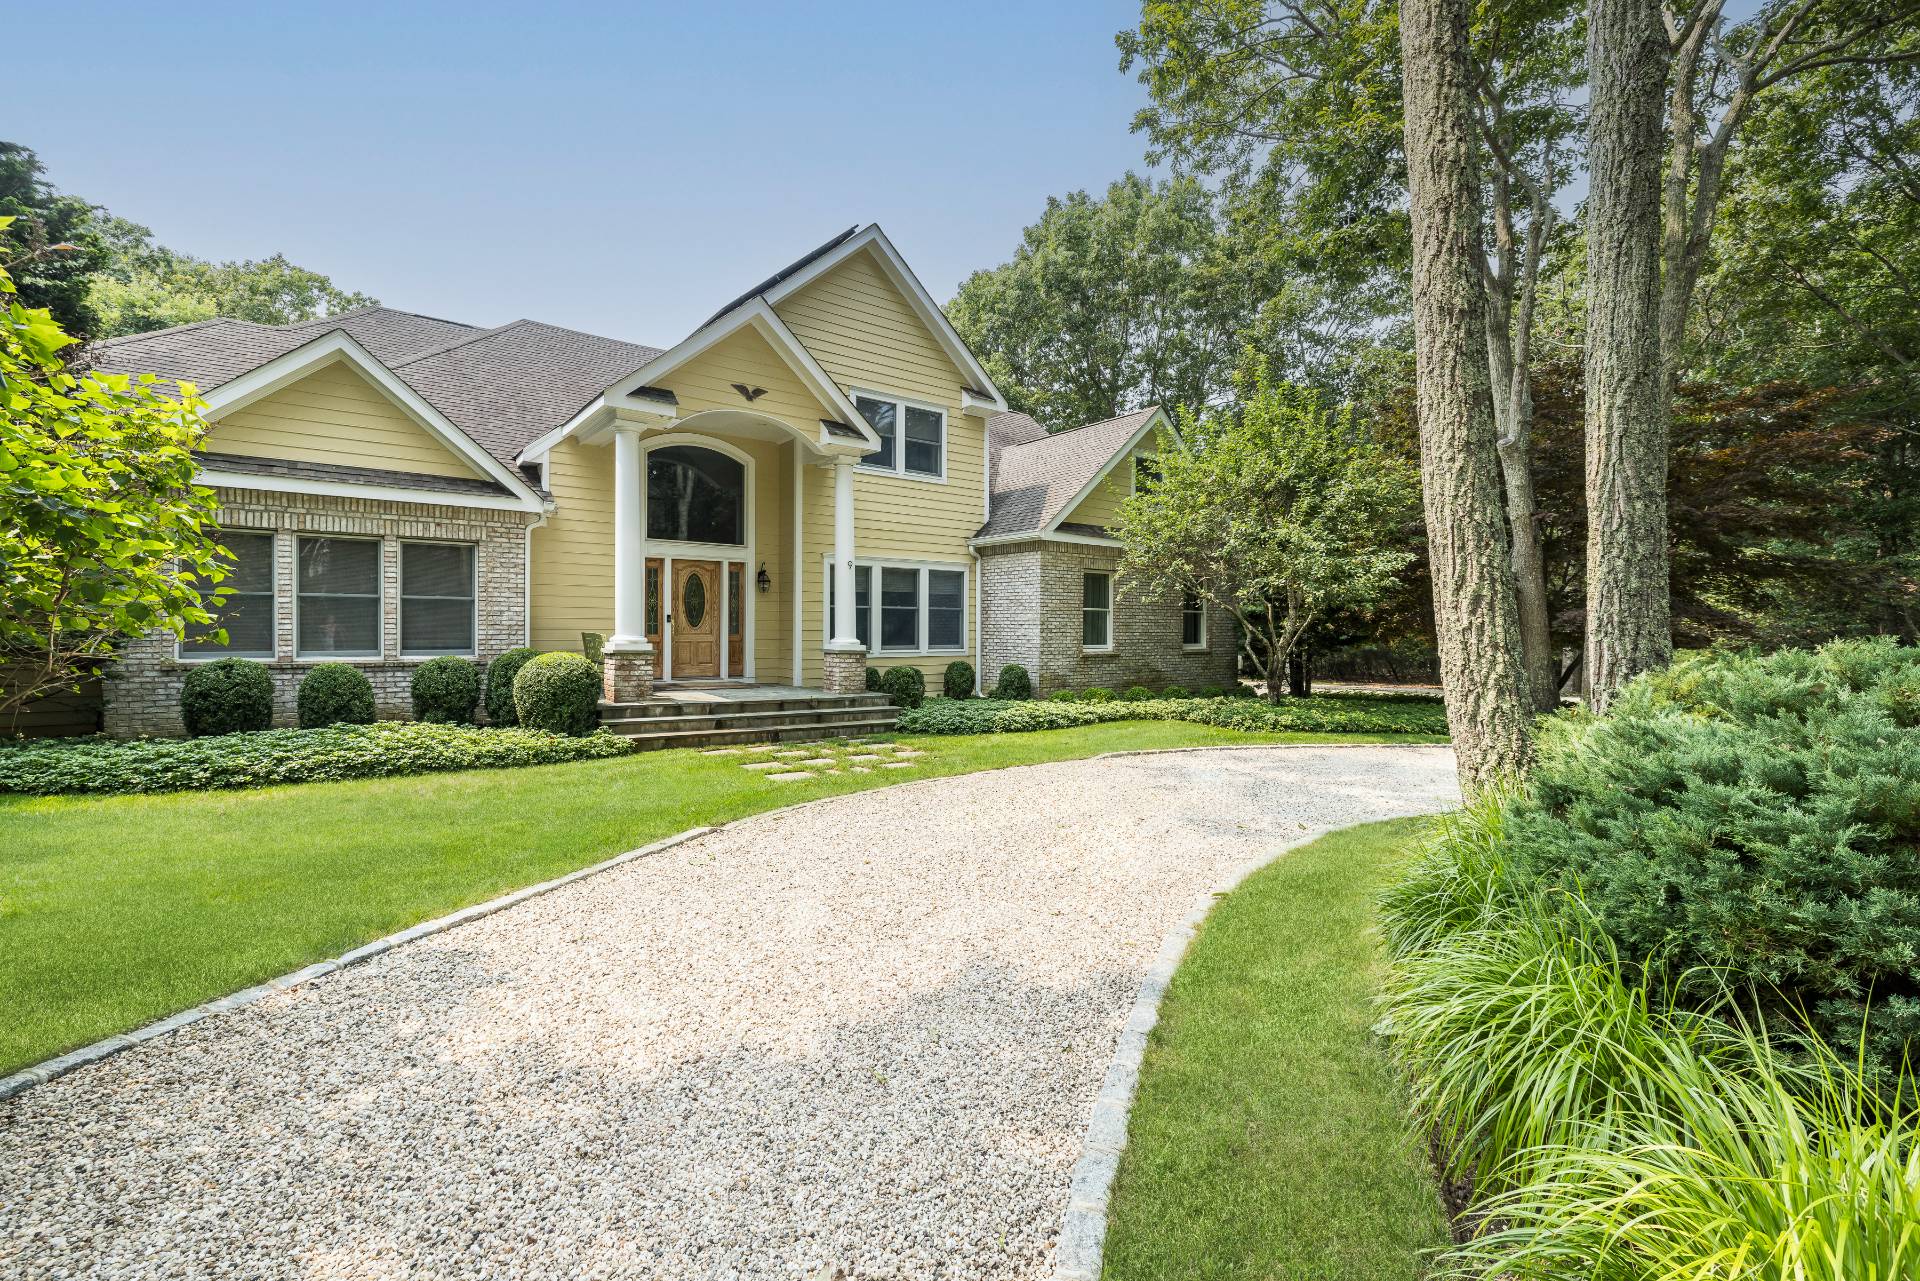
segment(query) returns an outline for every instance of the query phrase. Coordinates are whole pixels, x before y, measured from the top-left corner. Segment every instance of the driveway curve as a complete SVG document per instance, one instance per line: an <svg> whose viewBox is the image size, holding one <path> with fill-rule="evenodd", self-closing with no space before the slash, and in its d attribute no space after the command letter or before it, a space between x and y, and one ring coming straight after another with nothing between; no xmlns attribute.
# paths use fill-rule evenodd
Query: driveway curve
<svg viewBox="0 0 1920 1281"><path fill-rule="evenodd" d="M121 1054L0 1103L0 1274L8 1277L1043 1278L1089 1112L1138 986L1166 934L1223 875L1331 828L1456 805L1452 757L1445 748L1214 749L1044 765L882 788L748 820Z"/></svg>

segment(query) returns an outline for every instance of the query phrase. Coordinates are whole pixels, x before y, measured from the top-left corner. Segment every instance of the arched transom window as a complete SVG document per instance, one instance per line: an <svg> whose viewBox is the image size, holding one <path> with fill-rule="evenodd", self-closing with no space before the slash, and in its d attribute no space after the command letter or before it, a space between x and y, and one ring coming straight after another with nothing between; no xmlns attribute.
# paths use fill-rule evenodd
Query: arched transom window
<svg viewBox="0 0 1920 1281"><path fill-rule="evenodd" d="M745 543L745 464L717 451L692 445L671 445L653 449L648 455L647 532L648 539L739 545Z"/></svg>

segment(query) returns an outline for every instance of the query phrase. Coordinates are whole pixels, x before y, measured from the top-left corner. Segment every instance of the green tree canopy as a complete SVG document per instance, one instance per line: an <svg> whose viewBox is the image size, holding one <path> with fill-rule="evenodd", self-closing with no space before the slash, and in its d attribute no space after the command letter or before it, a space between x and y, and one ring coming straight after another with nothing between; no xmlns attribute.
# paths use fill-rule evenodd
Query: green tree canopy
<svg viewBox="0 0 1920 1281"><path fill-rule="evenodd" d="M216 540L214 491L196 484L193 451L205 435L202 407L188 383L170 389L153 377L70 373L60 354L74 342L48 310L19 303L9 271L0 266L0 297L7 299L0 329L0 584L0 650L10 661L0 693L0 715L10 714L38 695L69 686L125 638L163 628L182 635L186 625L212 623L202 596L217 601L225 572Z"/></svg>
<svg viewBox="0 0 1920 1281"><path fill-rule="evenodd" d="M1286 663L1305 629L1337 610L1366 609L1383 599L1415 556L1410 545L1418 503L1417 472L1411 464L1385 450L1357 426L1351 411L1332 412L1317 391L1269 381L1259 362L1237 379L1238 401L1183 420L1185 448L1161 451L1159 472L1123 503L1109 530L1125 545L1120 567L1123 583L1146 599L1175 600L1190 594L1227 611L1237 620L1247 657L1268 680L1269 697L1278 698L1286 686Z"/></svg>
<svg viewBox="0 0 1920 1281"><path fill-rule="evenodd" d="M29 147L0 140L0 217L10 220L9 236L16 243L14 291L21 307L47 310L64 331L84 338L99 336L88 293L91 277L104 266L109 253L98 231L98 208L76 196L59 193L44 177L44 165Z"/></svg>

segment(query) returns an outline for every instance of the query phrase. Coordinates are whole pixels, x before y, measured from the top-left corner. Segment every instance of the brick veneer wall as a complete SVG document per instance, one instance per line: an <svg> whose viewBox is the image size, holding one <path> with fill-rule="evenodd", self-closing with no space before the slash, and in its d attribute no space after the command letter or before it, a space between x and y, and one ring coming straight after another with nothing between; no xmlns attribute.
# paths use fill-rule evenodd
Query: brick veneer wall
<svg viewBox="0 0 1920 1281"><path fill-rule="evenodd" d="M276 657L267 662L275 687L275 725L295 724L295 694L300 678L320 661L347 661L366 674L373 686L378 714L384 718L410 716L410 681L421 659L402 659L399 650L400 541L417 539L472 543L477 549L478 662L484 665L500 652L526 643L526 528L536 518L528 512L221 488L219 522L225 530L275 533ZM382 656L377 659L303 659L294 657L293 603L297 536L304 533L378 537L382 542ZM105 732L117 737L180 735L184 731L178 710L181 685L193 662L176 658L176 641L161 631L128 643L103 682Z"/></svg>
<svg viewBox="0 0 1920 1281"><path fill-rule="evenodd" d="M1158 690L1174 684L1194 690L1211 685L1229 685L1236 679L1237 651L1231 618L1207 606L1206 649L1189 651L1181 645L1181 617L1178 602L1151 602L1123 589L1117 576L1118 548L1038 541L983 550L983 588L987 596L986 662L995 674L1002 662L1022 662L1033 676L1036 695L1099 685L1119 691L1136 684ZM1090 571L1114 573L1111 652L1087 652L1082 645L1082 575Z"/></svg>

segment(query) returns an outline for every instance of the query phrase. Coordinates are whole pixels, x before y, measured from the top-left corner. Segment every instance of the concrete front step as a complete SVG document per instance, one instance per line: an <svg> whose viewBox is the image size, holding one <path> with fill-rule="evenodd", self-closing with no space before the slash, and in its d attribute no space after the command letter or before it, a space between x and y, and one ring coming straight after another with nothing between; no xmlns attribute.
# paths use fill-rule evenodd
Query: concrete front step
<svg viewBox="0 0 1920 1281"><path fill-rule="evenodd" d="M889 714L862 719L822 723L809 721L773 726L761 726L718 729L679 729L615 730L628 737L636 750L709 747L772 742L807 741L828 738L861 737L877 734L891 734L897 727L897 715Z"/></svg>
<svg viewBox="0 0 1920 1281"><path fill-rule="evenodd" d="M863 693L855 695L800 695L711 699L698 701L660 698L631 703L615 703L603 701L599 705L603 721L655 718L673 719L733 714L751 714L789 711L891 708L891 700L884 694Z"/></svg>

